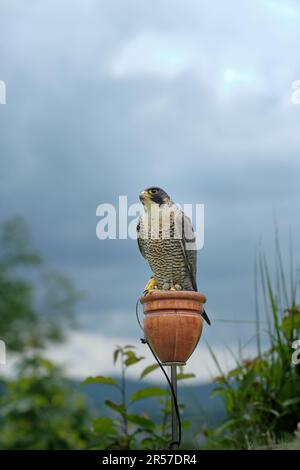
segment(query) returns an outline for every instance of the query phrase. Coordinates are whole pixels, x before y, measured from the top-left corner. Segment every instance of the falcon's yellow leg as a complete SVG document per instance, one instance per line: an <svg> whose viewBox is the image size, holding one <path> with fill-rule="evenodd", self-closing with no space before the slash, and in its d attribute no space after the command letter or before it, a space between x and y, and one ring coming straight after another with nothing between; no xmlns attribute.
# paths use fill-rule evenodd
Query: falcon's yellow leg
<svg viewBox="0 0 300 470"><path fill-rule="evenodd" d="M153 291L157 290L157 282L155 278L156 277L151 277L149 281L147 283L145 287L143 292L145 295L148 294Z"/></svg>

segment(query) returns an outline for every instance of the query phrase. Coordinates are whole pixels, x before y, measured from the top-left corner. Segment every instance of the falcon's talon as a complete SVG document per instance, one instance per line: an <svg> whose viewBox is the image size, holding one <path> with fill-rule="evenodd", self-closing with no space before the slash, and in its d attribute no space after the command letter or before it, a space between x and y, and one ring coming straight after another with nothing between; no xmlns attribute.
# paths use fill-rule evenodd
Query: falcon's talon
<svg viewBox="0 0 300 470"><path fill-rule="evenodd" d="M153 292L155 292L159 289L154 288L156 289L151 289L145 290L143 291L143 295L148 295L152 293Z"/></svg>
<svg viewBox="0 0 300 470"><path fill-rule="evenodd" d="M154 276L152 276L145 286L144 291L143 290L144 295L146 295L151 292L157 289L157 284L156 280Z"/></svg>

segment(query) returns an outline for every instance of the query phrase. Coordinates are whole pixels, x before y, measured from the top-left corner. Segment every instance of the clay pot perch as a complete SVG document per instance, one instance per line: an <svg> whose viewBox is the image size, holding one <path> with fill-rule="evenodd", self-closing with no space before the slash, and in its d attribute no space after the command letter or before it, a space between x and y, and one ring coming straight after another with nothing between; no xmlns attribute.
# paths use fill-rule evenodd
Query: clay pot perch
<svg viewBox="0 0 300 470"><path fill-rule="evenodd" d="M203 319L201 315L206 298L202 293L191 291L157 291L141 297L140 301L144 306L144 330L145 336L156 354L162 363L166 365L185 365L187 361L195 349L201 336L203 325Z"/></svg>

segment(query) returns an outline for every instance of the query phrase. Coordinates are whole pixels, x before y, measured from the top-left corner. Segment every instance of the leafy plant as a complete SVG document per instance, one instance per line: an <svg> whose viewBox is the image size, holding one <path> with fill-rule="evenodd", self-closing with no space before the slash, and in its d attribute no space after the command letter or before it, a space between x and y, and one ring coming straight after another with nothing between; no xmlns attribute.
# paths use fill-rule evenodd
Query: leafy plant
<svg viewBox="0 0 300 470"><path fill-rule="evenodd" d="M43 356L42 352L49 342L57 342L63 340L66 325L70 326L75 305L79 297L72 284L65 276L46 269L40 255L32 248L30 232L26 223L19 216L6 221L0 221L0 338L5 341L9 356L13 353L16 360L13 377L8 379L0 378L0 449L63 449L84 448L88 446L87 440L90 435L88 427L88 411L82 396L72 390L71 384L65 379L61 370Z"/></svg>
<svg viewBox="0 0 300 470"><path fill-rule="evenodd" d="M128 398L126 387L126 375L129 367L133 366L143 360L144 356L137 356L132 345L125 345L124 347L118 346L113 353L114 363L120 365L121 378L119 380L109 377L98 376L94 377L89 377L81 383L84 385L93 384L108 385L118 390L120 399L119 403L109 399L104 402L109 409L113 416L105 416L94 419L92 428L94 439L94 448L107 449L135 449L139 448L154 449L166 448L171 438L170 430L171 400L170 395L168 390L160 387L145 387L135 391ZM147 399L158 400L160 406L161 420L158 424L152 417L148 410L141 413L134 412L135 405L142 400L149 400ZM159 367L158 364L150 364L142 372L140 377L141 381ZM184 380L195 376L193 374L184 374L181 367L178 374L178 380ZM182 426L189 427L190 421L184 421ZM182 411L183 405L179 405Z"/></svg>
<svg viewBox="0 0 300 470"><path fill-rule="evenodd" d="M66 326L70 326L75 306L80 297L79 293L75 290L70 280L61 274L45 269L41 256L32 248L30 232L26 223L19 217L4 221L0 221L0 338L4 340L9 351L20 352L34 348L43 348L50 341L55 342L62 341Z"/></svg>
<svg viewBox="0 0 300 470"><path fill-rule="evenodd" d="M77 449L86 448L89 444L90 433L89 428L89 415L83 397L72 389L67 379L63 377L61 370L48 360L35 353L27 356L18 363L17 372L17 377L7 383L2 383L5 392L0 398L0 448L13 450L22 449L46 449L50 450L65 449Z"/></svg>
<svg viewBox="0 0 300 470"><path fill-rule="evenodd" d="M221 396L224 400L228 417L218 428L204 431L208 441L207 446L214 448L226 447L238 449L248 449L258 445L265 445L282 441L288 436L292 436L296 428L300 413L300 366L292 364L292 341L299 338L300 328L300 307L297 303L299 280L294 270L292 252L290 258L290 279L285 273L277 234L276 232L275 247L275 275L272 283L269 266L263 253L258 254L256 265L256 281L259 272L260 279L262 304L264 305L267 328L266 332L261 327L259 307L261 303L258 288L256 288L256 317L257 357L249 359L236 358L236 367L227 374L223 372L216 357L210 348L212 356L220 372L213 394ZM268 347L262 354L262 333L267 333Z"/></svg>

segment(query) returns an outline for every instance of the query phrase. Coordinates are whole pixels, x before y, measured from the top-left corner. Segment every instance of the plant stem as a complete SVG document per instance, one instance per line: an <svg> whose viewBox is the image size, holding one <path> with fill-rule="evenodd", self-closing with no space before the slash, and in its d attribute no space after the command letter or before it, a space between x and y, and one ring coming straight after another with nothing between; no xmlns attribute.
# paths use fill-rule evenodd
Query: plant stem
<svg viewBox="0 0 300 470"><path fill-rule="evenodd" d="M129 437L128 432L127 408L126 395L126 389L125 372L124 357L124 353L122 350L122 355L121 376L121 389L122 403L124 407L123 421L124 427L124 434L126 439L126 443L128 443L129 439L127 438Z"/></svg>

